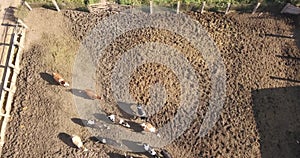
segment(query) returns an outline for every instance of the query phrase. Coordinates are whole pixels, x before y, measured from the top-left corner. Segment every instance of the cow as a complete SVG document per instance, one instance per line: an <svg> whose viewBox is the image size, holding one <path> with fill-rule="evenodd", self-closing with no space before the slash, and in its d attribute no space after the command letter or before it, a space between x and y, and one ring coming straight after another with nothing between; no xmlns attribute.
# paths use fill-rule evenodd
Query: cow
<svg viewBox="0 0 300 158"><path fill-rule="evenodd" d="M61 85L65 87L68 87L69 86L69 82L68 84L61 75L57 73L53 73L52 75L54 80Z"/></svg>
<svg viewBox="0 0 300 158"><path fill-rule="evenodd" d="M138 104L137 107L138 116L143 120L146 120L147 119L147 115L144 109L143 109L141 104Z"/></svg>
<svg viewBox="0 0 300 158"><path fill-rule="evenodd" d="M111 113L108 117L108 119L115 123L117 123L127 128L130 128L130 126L124 119L119 117L119 116L112 114Z"/></svg>
<svg viewBox="0 0 300 158"><path fill-rule="evenodd" d="M86 89L84 90L87 96L92 99L99 99L100 101L101 97L102 96L97 95L94 91L89 89Z"/></svg>
<svg viewBox="0 0 300 158"><path fill-rule="evenodd" d="M144 130L144 131L153 133L157 133L157 129L151 124L146 122L146 123L139 124L141 125L141 126Z"/></svg>
<svg viewBox="0 0 300 158"><path fill-rule="evenodd" d="M145 143L144 145L143 143L144 150L146 151L155 158L159 158L159 157L155 150L150 147L151 146Z"/></svg>
<svg viewBox="0 0 300 158"><path fill-rule="evenodd" d="M145 123L140 124L140 125L143 129L145 132L155 133L158 137L161 137L159 133L158 134L158 130L151 124L147 122Z"/></svg>
<svg viewBox="0 0 300 158"><path fill-rule="evenodd" d="M72 141L72 142L77 148L82 149L85 151L88 151L88 149L84 147L83 142L82 142L80 137L76 135L72 135L72 139L71 137Z"/></svg>

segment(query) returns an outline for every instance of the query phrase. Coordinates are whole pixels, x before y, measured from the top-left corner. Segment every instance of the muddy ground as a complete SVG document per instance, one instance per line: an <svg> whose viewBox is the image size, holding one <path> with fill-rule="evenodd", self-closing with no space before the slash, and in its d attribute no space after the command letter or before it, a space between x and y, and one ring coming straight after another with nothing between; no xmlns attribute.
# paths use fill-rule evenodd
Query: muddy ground
<svg viewBox="0 0 300 158"><path fill-rule="evenodd" d="M246 13L232 13L225 16L215 13L206 13L202 15L195 12L187 12L192 18L199 21L208 31L222 55L226 69L226 99L220 118L212 130L204 137L200 138L197 134L202 121L201 111L207 108L210 88L204 86L209 80L204 67L202 57L194 56L195 52L190 49L189 45L178 37L165 31L150 29L132 31L127 34L131 39L121 37L114 44L115 48L108 57L112 63L118 54L135 43L150 41L157 41L178 47L191 61L193 67L199 76L203 76L199 86L207 91L201 98L204 103L202 108L198 110L199 117L183 135L165 147L175 158L187 157L300 157L300 146L297 142L300 138L300 115L299 102L300 60L299 43L300 37L296 27L295 17L265 13L259 16ZM112 13L106 12L100 12L96 14L73 11L63 11L59 13L50 10L40 9L34 9L24 20L30 27L27 37L27 47L22 59L22 69L18 79L18 86L13 105L12 118L7 131L7 139L3 151L2 157L106 157L116 158L125 153L105 145L94 142L87 128L73 118L80 118L77 113L70 89L56 85L48 74L55 71L64 75L67 80L71 81L72 65L80 42L83 38L102 18ZM149 121L158 127L174 115L179 100L178 96L180 92L177 87L178 79L163 65L147 64L139 68L134 75L130 83L130 91L136 100L145 104L149 103L149 97L146 92L151 84L159 82L165 86L169 97L162 112L150 117ZM110 67L105 67L100 73L104 78L100 82L102 86L101 92L105 97L102 105L109 105L114 108L106 108L107 113L117 109L105 79L110 76ZM82 137L89 152L84 152L75 148L69 143L68 136L72 134L76 134ZM145 154L129 153L137 157L145 157ZM291 39L290 35L295 35Z"/></svg>

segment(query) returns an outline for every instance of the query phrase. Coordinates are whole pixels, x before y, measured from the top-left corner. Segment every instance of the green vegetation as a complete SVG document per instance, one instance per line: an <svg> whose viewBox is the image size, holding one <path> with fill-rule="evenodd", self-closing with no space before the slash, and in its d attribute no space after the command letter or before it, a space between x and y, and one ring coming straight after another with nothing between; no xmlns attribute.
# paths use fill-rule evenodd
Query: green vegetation
<svg viewBox="0 0 300 158"><path fill-rule="evenodd" d="M89 11L87 7L87 5L92 4L98 3L102 0L56 0L57 3L60 9L74 9L80 11L88 12ZM30 2L31 7L43 7L48 9L52 9L55 10L55 8L51 0L26 0L29 4ZM106 0L109 1L116 1L114 0Z"/></svg>
<svg viewBox="0 0 300 158"><path fill-rule="evenodd" d="M218 4L227 3L229 2L235 4L247 4L256 3L259 1L263 3L283 4L289 2L296 5L300 3L299 0L179 0L181 3L186 4L200 4L204 1L206 1L207 4ZM84 5L98 3L102 0L55 0L60 4L74 4L81 5L86 4ZM120 4L129 5L134 5L149 4L149 1L151 0L109 0L107 1L115 2ZM153 0L154 3L157 4L172 4L177 3L178 0ZM32 3L51 3L51 0L27 0L27 2Z"/></svg>
<svg viewBox="0 0 300 158"><path fill-rule="evenodd" d="M256 3L259 1L263 3L266 3L271 4L269 3L278 4L284 4L288 2L289 2L296 5L298 2L298 4L300 3L299 0L179 0L184 4L200 4L204 1L206 1L207 4L221 4L225 3L227 4L229 2L235 4L249 4ZM115 2L119 3L120 4L130 5L139 4L149 4L149 1L151 0L116 0ZM152 1L156 4L172 4L177 3L178 0L154 0Z"/></svg>
<svg viewBox="0 0 300 158"><path fill-rule="evenodd" d="M57 3L61 9L76 9L82 11L88 11L87 6L89 4L99 3L102 0L56 0ZM27 2L31 4L32 7L42 7L50 9L55 9L51 0L26 0Z"/></svg>
<svg viewBox="0 0 300 158"><path fill-rule="evenodd" d="M21 7L20 5L14 15L18 18L22 20L25 20L23 19L27 16L29 11L28 10L25 6L22 5Z"/></svg>
<svg viewBox="0 0 300 158"><path fill-rule="evenodd" d="M264 10L274 11L278 10L284 6L288 2L297 6L299 6L300 4L300 0L183 0L179 0L181 3L181 10L196 10L200 8L202 4L203 1L207 2L206 3L206 10L215 11L225 10L227 6L227 3L231 2L231 9L235 10L244 11L248 11L252 10L257 3L257 2L261 2L261 7L259 8L264 8ZM123 5L133 5L137 6L144 5L149 5L150 1L151 0L109 0ZM153 0L153 4L165 7L170 7L175 9L177 4L178 0L157 0Z"/></svg>
<svg viewBox="0 0 300 158"><path fill-rule="evenodd" d="M97 3L101 0L56 0L57 3L65 3L69 4L67 3L78 4L82 4L91 3L89 4L96 3ZM29 3L47 3L51 2L51 0L25 0Z"/></svg>

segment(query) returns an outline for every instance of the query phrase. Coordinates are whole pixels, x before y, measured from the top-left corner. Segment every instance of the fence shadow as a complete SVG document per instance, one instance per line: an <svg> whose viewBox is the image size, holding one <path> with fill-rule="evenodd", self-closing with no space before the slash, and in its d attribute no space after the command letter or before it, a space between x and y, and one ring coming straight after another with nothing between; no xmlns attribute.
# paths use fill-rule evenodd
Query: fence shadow
<svg viewBox="0 0 300 158"><path fill-rule="evenodd" d="M282 59L291 60L299 60L300 62L300 58L298 57L287 56L279 55L274 55L277 57Z"/></svg>
<svg viewBox="0 0 300 158"><path fill-rule="evenodd" d="M292 35L286 35L274 34L270 34L266 33L265 36L269 37L267 36L271 37L284 38L294 39L295 37Z"/></svg>
<svg viewBox="0 0 300 158"><path fill-rule="evenodd" d="M270 79L281 80L291 82L300 83L300 80L298 80L287 78L278 77L274 76L270 76Z"/></svg>
<svg viewBox="0 0 300 158"><path fill-rule="evenodd" d="M260 145L261 154L262 158L300 158L300 143L299 145L300 137L300 101L299 97L300 91L300 86L296 86L294 87L275 88L267 89L263 89L252 91L253 111L255 118L260 137Z"/></svg>

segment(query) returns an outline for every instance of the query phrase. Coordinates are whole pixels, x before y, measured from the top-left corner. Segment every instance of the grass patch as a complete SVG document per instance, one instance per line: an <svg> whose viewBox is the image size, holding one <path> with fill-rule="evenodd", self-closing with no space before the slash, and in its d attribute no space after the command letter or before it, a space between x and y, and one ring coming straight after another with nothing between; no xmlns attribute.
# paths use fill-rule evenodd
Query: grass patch
<svg viewBox="0 0 300 158"><path fill-rule="evenodd" d="M277 6L277 5L281 6L287 3L288 2L294 5L300 5L300 1L298 0L180 0L181 4L185 6L189 6L190 5L194 7L198 7L205 1L207 6L212 10L222 10L226 9L227 3L231 2L230 3L240 9L244 7L245 6L254 5L258 2L260 2L263 4L273 6ZM111 2L115 2L119 4L126 5L147 5L147 7L150 3L150 0L110 0ZM160 6L168 6L168 7L172 6L176 6L178 0L153 0L153 3Z"/></svg>
<svg viewBox="0 0 300 158"><path fill-rule="evenodd" d="M84 5L98 3L102 0L57 0L55 1L59 4L67 4ZM28 3L50 3L48 2L52 3L51 0L27 0Z"/></svg>
<svg viewBox="0 0 300 158"><path fill-rule="evenodd" d="M76 10L88 12L88 10L87 5L97 3L98 3L102 0L56 0L57 3L60 9L74 9ZM51 1L52 0L27 0L28 3L30 3L31 7L36 8L38 7L42 7L48 9L56 10L56 9Z"/></svg>
<svg viewBox="0 0 300 158"><path fill-rule="evenodd" d="M64 70L67 69L72 68L79 43L79 42L73 39L72 37L68 36L57 36L53 34L43 34L41 40L41 44L40 44L44 55L43 58L47 67L54 67L54 69L59 70L62 72L66 71L67 72L72 70Z"/></svg>
<svg viewBox="0 0 300 158"><path fill-rule="evenodd" d="M17 10L14 14L15 17L20 19L23 20L27 17L29 12L28 8L23 5L20 5Z"/></svg>

